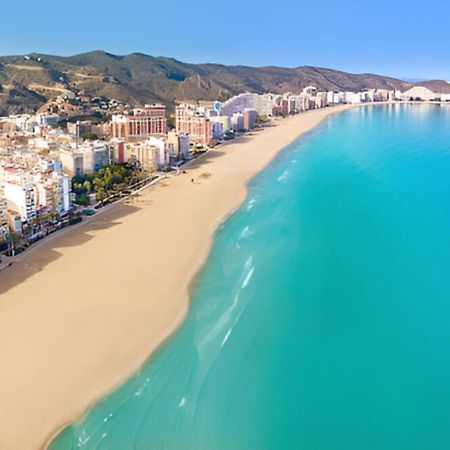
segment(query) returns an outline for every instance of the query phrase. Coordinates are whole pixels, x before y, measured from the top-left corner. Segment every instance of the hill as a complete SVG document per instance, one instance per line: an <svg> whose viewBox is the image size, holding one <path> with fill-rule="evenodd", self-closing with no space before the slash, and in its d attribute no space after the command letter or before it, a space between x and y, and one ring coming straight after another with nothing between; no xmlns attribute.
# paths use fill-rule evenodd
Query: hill
<svg viewBox="0 0 450 450"><path fill-rule="evenodd" d="M67 89L82 91L89 95L113 98L135 105L141 105L153 102L161 102L172 108L176 101L216 100L224 100L236 94L248 91L260 93L268 92L281 93L288 91L298 92L308 85L314 85L321 90L348 90L355 91L367 88L407 89L414 84L392 78L371 74L351 74L335 70L308 66L294 68L266 67L228 66L216 64L189 64L165 57L155 57L138 53L123 56L119 56L99 51L66 57L38 54L0 57L0 115L12 113L34 111L50 99Z"/></svg>

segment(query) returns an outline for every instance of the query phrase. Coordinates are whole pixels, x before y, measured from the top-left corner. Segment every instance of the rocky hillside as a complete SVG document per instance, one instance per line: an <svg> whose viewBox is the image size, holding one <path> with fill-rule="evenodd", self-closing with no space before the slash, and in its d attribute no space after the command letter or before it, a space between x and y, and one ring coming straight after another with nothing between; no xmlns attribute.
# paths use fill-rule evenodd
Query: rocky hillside
<svg viewBox="0 0 450 450"><path fill-rule="evenodd" d="M87 94L117 99L135 105L140 105L151 102L160 102L172 107L176 101L191 100L224 100L235 94L250 91L261 93L267 92L282 93L287 91L298 92L307 85L315 85L321 90L350 90L355 91L366 88L408 89L413 84L392 78L371 74L351 74L329 69L306 66L296 68L229 66L214 64L190 64L181 62L171 58L150 56L136 53L124 56L118 56L99 51L68 57L35 54L24 56L0 57L0 115L11 113L34 111L47 101L67 89L83 91Z"/></svg>

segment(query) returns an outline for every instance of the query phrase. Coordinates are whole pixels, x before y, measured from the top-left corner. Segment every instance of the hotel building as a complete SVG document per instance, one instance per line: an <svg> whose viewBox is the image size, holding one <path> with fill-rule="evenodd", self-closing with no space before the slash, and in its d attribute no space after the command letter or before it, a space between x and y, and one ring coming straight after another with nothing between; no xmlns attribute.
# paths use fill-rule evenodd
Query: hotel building
<svg viewBox="0 0 450 450"><path fill-rule="evenodd" d="M149 139L142 141L124 143L123 157L126 162L130 161L139 162L144 171L151 172L162 169L168 162L168 157L166 149L166 144L165 140L154 137L150 137Z"/></svg>
<svg viewBox="0 0 450 450"><path fill-rule="evenodd" d="M131 140L144 139L154 135L167 134L167 127L166 110L165 106L156 104L154 105L147 105L142 109L134 109L132 113L121 115L114 115L112 118L112 134L113 138L122 138L126 140Z"/></svg>
<svg viewBox="0 0 450 450"><path fill-rule="evenodd" d="M206 117L206 111L201 108L189 105L180 105L176 107L176 131L178 134L183 133L187 133L191 142L198 145L207 146L211 143L212 137L211 123L210 119Z"/></svg>
<svg viewBox="0 0 450 450"><path fill-rule="evenodd" d="M104 165L110 163L110 150L108 146L99 142L93 143L87 142L82 145L60 149L59 156L64 171L72 176L80 176L93 173L98 170Z"/></svg>

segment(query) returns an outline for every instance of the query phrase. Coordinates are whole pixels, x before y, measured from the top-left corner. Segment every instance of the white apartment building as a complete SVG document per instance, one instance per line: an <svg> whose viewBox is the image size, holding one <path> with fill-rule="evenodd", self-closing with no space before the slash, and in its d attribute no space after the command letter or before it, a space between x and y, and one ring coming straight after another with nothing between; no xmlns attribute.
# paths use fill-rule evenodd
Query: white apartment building
<svg viewBox="0 0 450 450"><path fill-rule="evenodd" d="M70 194L71 192L71 181L68 175L55 172L52 172L49 177L40 177L40 180L36 182L37 202L38 207L57 214L63 215L69 212L71 208Z"/></svg>
<svg viewBox="0 0 450 450"><path fill-rule="evenodd" d="M0 244L2 244L6 239L9 233L8 223L7 210L7 203L6 199L3 194L3 192L0 192Z"/></svg>
<svg viewBox="0 0 450 450"><path fill-rule="evenodd" d="M11 182L6 182L4 186L4 195L7 201L7 209L19 215L23 223L27 223L30 224L37 216L37 201L35 189L33 185L28 183L24 184L18 184Z"/></svg>
<svg viewBox="0 0 450 450"><path fill-rule="evenodd" d="M169 163L169 159L166 150L166 139L159 138L152 136L147 141L149 146L155 148L155 160L157 168L161 169Z"/></svg>
<svg viewBox="0 0 450 450"><path fill-rule="evenodd" d="M232 115L230 120L231 124L231 128L235 131L240 131L244 130L244 116L241 112L237 112Z"/></svg>
<svg viewBox="0 0 450 450"><path fill-rule="evenodd" d="M222 104L221 111L221 115L227 116L231 116L235 113L242 112L246 109L255 109L260 116L271 115L274 107L282 96L274 94L263 94L261 95L253 93L244 93L231 98Z"/></svg>
<svg viewBox="0 0 450 450"><path fill-rule="evenodd" d="M92 143L88 142L80 145L74 145L60 150L60 160L62 164L63 170L72 176L80 176L93 173L98 170L104 165L110 163L110 148L106 143L96 142Z"/></svg>
<svg viewBox="0 0 450 450"><path fill-rule="evenodd" d="M357 104L362 103L362 95L361 93L351 92L348 91L344 93L344 102L348 104Z"/></svg>
<svg viewBox="0 0 450 450"><path fill-rule="evenodd" d="M167 139L167 146L169 161L170 164L175 164L177 161L182 160L186 161L190 159L190 152L189 154L190 146L190 141L188 133L178 133L174 130L171 131L169 131Z"/></svg>

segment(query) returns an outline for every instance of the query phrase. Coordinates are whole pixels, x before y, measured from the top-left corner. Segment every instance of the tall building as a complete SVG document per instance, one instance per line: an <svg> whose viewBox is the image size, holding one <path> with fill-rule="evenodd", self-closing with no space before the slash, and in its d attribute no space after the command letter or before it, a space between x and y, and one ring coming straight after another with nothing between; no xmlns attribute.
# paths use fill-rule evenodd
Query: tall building
<svg viewBox="0 0 450 450"><path fill-rule="evenodd" d="M77 122L67 124L67 130L69 134L75 136L79 138L83 136L83 135L92 131L92 122L90 121L75 121Z"/></svg>
<svg viewBox="0 0 450 450"><path fill-rule="evenodd" d="M230 122L230 118L229 116L225 116L221 115L223 116L216 116L210 117L210 120L213 125L215 124L213 123L217 123L221 124L222 134L225 133L230 130L231 126ZM213 133L213 137L216 138L220 138L221 136L220 137L214 136L214 131Z"/></svg>
<svg viewBox="0 0 450 450"><path fill-rule="evenodd" d="M44 211L46 213L52 213L58 215L63 215L69 212L71 208L70 191L71 193L71 182L70 177L66 174L52 172L41 176L41 180L35 184L37 196L37 204L40 211Z"/></svg>
<svg viewBox="0 0 450 450"><path fill-rule="evenodd" d="M189 154L190 144L189 135L186 133L177 133L174 129L168 133L167 143L169 159L169 163L173 164L181 160L185 161L190 159L190 152Z"/></svg>
<svg viewBox="0 0 450 450"><path fill-rule="evenodd" d="M33 185L27 183L25 184L21 184L10 182L6 182L4 186L4 194L7 201L7 205L8 209L20 216L23 223L31 224L37 216L37 204L36 193Z"/></svg>
<svg viewBox="0 0 450 450"><path fill-rule="evenodd" d="M150 137L149 139L141 141L131 142L124 143L124 159L126 162L130 161L139 162L143 169L149 172L162 169L168 162L168 158L166 150L166 144L165 140L154 137Z"/></svg>
<svg viewBox="0 0 450 450"><path fill-rule="evenodd" d="M240 131L244 130L244 115L239 112L235 112L231 117L231 128L235 131Z"/></svg>
<svg viewBox="0 0 450 450"><path fill-rule="evenodd" d="M73 176L80 176L93 173L99 169L104 165L110 163L110 150L107 144L99 142L87 142L73 148L60 149L60 158L64 171Z"/></svg>
<svg viewBox="0 0 450 450"><path fill-rule="evenodd" d="M216 121L211 121L211 125L212 135L213 139L219 140L223 138L225 132L224 129L224 125L222 122Z"/></svg>
<svg viewBox="0 0 450 450"><path fill-rule="evenodd" d="M276 105L280 97L279 95L269 93L260 95L253 93L243 93L245 94L240 94L231 98L221 105L220 114L226 116L230 116L237 112L243 112L246 108L255 109L260 116L271 115L273 107Z"/></svg>
<svg viewBox="0 0 450 450"><path fill-rule="evenodd" d="M279 98L277 104L273 107L272 111L272 115L277 116L284 116L288 115L289 111L289 101L286 99Z"/></svg>
<svg viewBox="0 0 450 450"><path fill-rule="evenodd" d="M191 142L198 145L207 146L211 143L212 136L210 119L206 117L206 113L203 109L190 105L180 105L176 107L176 133L187 133Z"/></svg>
<svg viewBox="0 0 450 450"><path fill-rule="evenodd" d="M125 157L125 140L120 138L115 138L117 139L113 139L110 143L111 151L111 156L112 162L120 164L126 162Z"/></svg>
<svg viewBox="0 0 450 450"><path fill-rule="evenodd" d="M258 114L256 110L248 108L244 110L243 115L244 123L243 125L245 130L250 130L254 128Z"/></svg>
<svg viewBox="0 0 450 450"><path fill-rule="evenodd" d="M0 192L0 245L5 242L9 232L8 224L7 211L7 203L6 199L3 194L3 192Z"/></svg>
<svg viewBox="0 0 450 450"><path fill-rule="evenodd" d="M135 140L149 137L153 135L164 134L167 132L167 127L166 110L165 106L156 104L154 105L147 105L142 109L134 109L131 114L115 115L112 118L112 134L113 138L122 138L126 140Z"/></svg>

